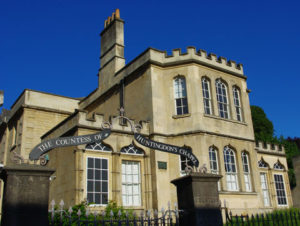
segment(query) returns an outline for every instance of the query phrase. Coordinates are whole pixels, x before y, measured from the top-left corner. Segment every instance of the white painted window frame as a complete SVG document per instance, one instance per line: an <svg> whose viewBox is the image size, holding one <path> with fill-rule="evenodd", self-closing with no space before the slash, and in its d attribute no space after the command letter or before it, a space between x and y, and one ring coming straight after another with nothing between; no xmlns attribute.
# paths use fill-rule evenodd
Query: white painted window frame
<svg viewBox="0 0 300 226"><path fill-rule="evenodd" d="M89 170L88 165L88 160L89 158L98 159L102 160L103 159L107 160L107 198L109 201L109 159L104 157L87 156L86 159L86 181L85 179L86 185L86 191L85 193L87 198L88 196L88 168ZM105 206L109 203L107 201L107 204L90 204L90 206ZM100 194L101 196L101 193Z"/></svg>
<svg viewBox="0 0 300 226"><path fill-rule="evenodd" d="M139 161L127 160L123 159L121 165L122 163L122 172L121 176L122 180L121 185L122 183L122 202L123 206L130 207L134 206L142 206L142 186L141 169L141 162ZM126 162L137 163L138 167L138 183L134 183L133 180L133 176L132 178L132 182L129 185L128 183L126 180L124 183L123 179L123 175L125 175L125 179L127 174L123 172L123 163L124 163ZM136 205L133 202L134 198L134 194L132 193L131 195L125 194L124 194L123 185L127 186L130 185L132 188L132 190L134 185L138 185L139 190L138 191L139 199L139 203ZM131 197L132 199L132 205L128 204L129 203L124 203L123 195L124 196ZM126 168L126 164L125 164L125 168Z"/></svg>

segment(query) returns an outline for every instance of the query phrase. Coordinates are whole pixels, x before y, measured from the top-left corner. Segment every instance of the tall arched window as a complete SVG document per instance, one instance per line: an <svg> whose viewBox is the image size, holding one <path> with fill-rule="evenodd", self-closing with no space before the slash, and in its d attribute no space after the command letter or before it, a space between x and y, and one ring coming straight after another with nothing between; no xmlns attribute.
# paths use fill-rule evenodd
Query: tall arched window
<svg viewBox="0 0 300 226"><path fill-rule="evenodd" d="M217 99L219 112L219 116L222 118L229 118L229 104L227 92L227 87L224 82L221 81L221 79L217 79L219 80L216 80L216 85Z"/></svg>
<svg viewBox="0 0 300 226"><path fill-rule="evenodd" d="M202 78L202 86L203 96L204 108L205 114L212 114L211 100L210 89L210 81L206 78Z"/></svg>
<svg viewBox="0 0 300 226"><path fill-rule="evenodd" d="M186 83L185 78L181 76L174 79L174 90L175 102L175 106L176 114L179 115L188 114L188 104L186 88Z"/></svg>
<svg viewBox="0 0 300 226"><path fill-rule="evenodd" d="M238 121L242 121L242 110L241 106L240 93L240 89L239 91L238 87L234 86L233 89L234 104L236 112L237 119Z"/></svg>
<svg viewBox="0 0 300 226"><path fill-rule="evenodd" d="M227 145L224 149L224 158L225 168L226 178L227 190L232 191L237 191L238 189L237 171L236 166L236 160L234 151L229 147Z"/></svg>
<svg viewBox="0 0 300 226"><path fill-rule="evenodd" d="M217 154L217 150L214 146L210 146L212 147L209 147L209 158L210 166L210 170L212 174L219 174L219 167ZM218 182L218 190L220 190L220 182Z"/></svg>
<svg viewBox="0 0 300 226"><path fill-rule="evenodd" d="M249 157L247 153L246 152L242 152L242 160L244 175L244 179L245 187L246 191L250 192L252 190L251 185L250 169L249 162Z"/></svg>

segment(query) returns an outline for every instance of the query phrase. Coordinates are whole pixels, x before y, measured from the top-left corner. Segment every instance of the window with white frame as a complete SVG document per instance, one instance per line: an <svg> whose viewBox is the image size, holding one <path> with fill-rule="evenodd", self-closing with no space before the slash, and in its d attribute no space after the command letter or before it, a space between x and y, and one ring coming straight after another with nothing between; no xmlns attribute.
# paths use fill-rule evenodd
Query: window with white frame
<svg viewBox="0 0 300 226"><path fill-rule="evenodd" d="M252 190L251 183L250 169L249 162L249 157L247 153L246 152L242 152L242 160L244 176L245 190L249 192Z"/></svg>
<svg viewBox="0 0 300 226"><path fill-rule="evenodd" d="M274 179L276 192L277 202L279 206L283 206L287 205L287 201L285 187L284 182L283 175L279 174L274 174Z"/></svg>
<svg viewBox="0 0 300 226"><path fill-rule="evenodd" d="M227 190L230 191L237 191L238 189L238 181L237 177L236 160L234 151L229 147L227 145L224 149L224 158L225 168L226 178Z"/></svg>
<svg viewBox="0 0 300 226"><path fill-rule="evenodd" d="M260 173L260 178L261 184L262 194L263 198L264 206L269 207L270 205L269 192L267 180L267 174L265 173Z"/></svg>
<svg viewBox="0 0 300 226"><path fill-rule="evenodd" d="M227 87L224 82L221 81L221 79L217 79L219 80L216 80L216 87L217 99L219 112L219 116L222 118L230 119L229 118L229 102L227 92Z"/></svg>
<svg viewBox="0 0 300 226"><path fill-rule="evenodd" d="M122 163L122 198L123 206L141 206L141 180L140 167L140 163L135 161L128 161L123 160Z"/></svg>
<svg viewBox="0 0 300 226"><path fill-rule="evenodd" d="M212 147L209 147L209 158L210 166L210 170L212 174L219 174L219 167L217 154L217 150L214 146L210 146ZM218 181L218 190L220 190L220 181Z"/></svg>
<svg viewBox="0 0 300 226"><path fill-rule="evenodd" d="M212 114L211 98L210 91L210 81L206 78L202 78L202 88L203 96L204 110L205 114Z"/></svg>
<svg viewBox="0 0 300 226"><path fill-rule="evenodd" d="M188 113L188 104L186 86L186 82L184 77L176 77L178 78L174 79L174 88L175 106L175 110L177 115L189 114Z"/></svg>
<svg viewBox="0 0 300 226"><path fill-rule="evenodd" d="M240 91L235 85L233 88L233 92L234 104L236 112L236 116L238 121L242 121L242 111L241 104L240 95Z"/></svg>
<svg viewBox="0 0 300 226"><path fill-rule="evenodd" d="M87 197L88 203L92 203L98 205L104 205L108 204L108 159L100 158L88 157L87 160Z"/></svg>

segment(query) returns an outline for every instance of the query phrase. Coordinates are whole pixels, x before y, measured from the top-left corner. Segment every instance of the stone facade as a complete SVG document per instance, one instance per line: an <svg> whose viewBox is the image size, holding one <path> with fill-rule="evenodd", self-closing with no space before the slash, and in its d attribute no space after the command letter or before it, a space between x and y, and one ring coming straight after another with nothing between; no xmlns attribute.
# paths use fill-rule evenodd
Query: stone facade
<svg viewBox="0 0 300 226"><path fill-rule="evenodd" d="M275 208L293 206L287 171L287 165L284 150L269 144L265 146L261 143L255 144L249 100L249 93L242 65L213 54L208 54L202 50L196 51L195 47L188 47L185 54L178 49L174 49L171 56L162 51L151 48L147 49L132 61L125 65L124 52L124 22L117 12L105 22L105 27L101 34L101 46L99 78L99 88L83 99L79 100L28 90L24 92L12 107L12 115L3 128L0 138L4 154L1 161L5 164L9 164L9 156L13 147L14 127L17 135L15 147L17 153L27 158L30 150L42 140L67 136L74 136L95 133L101 129L104 122L111 122L112 134L100 144L75 146L55 149L49 152L49 167L57 169L50 186L50 200L55 199L57 204L62 198L67 205L73 205L88 199L94 203L93 208L103 208L110 199L127 208L142 209L158 209L167 205L168 201L176 202L176 187L169 182L183 175L181 161L185 160L176 155L154 150L143 146L134 141L134 134L129 124L125 125L117 118L120 108L124 108L126 116L142 127L141 133L148 138L160 142L180 146L189 146L201 164L206 164L210 172L222 175L219 185L220 200L235 213L246 213L261 212ZM278 198L275 186L279 182L285 187ZM136 153L126 153L130 149ZM160 168L159 162L166 166Z"/></svg>
<svg viewBox="0 0 300 226"><path fill-rule="evenodd" d="M293 158L293 162L294 170L296 178L296 186L292 191L292 195L295 207L300 208L300 156L297 156Z"/></svg>

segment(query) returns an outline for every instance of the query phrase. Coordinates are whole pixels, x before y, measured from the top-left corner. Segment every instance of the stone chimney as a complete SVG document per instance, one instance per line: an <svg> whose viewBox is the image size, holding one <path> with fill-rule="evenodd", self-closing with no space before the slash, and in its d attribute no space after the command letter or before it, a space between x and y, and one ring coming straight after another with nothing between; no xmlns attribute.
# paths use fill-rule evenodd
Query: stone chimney
<svg viewBox="0 0 300 226"><path fill-rule="evenodd" d="M125 66L124 49L124 21L120 17L120 12L117 8L116 11L112 13L112 16L108 17L104 24L104 30L100 33L101 39L100 64L99 77L99 88L104 87L110 86L114 75L116 72Z"/></svg>

